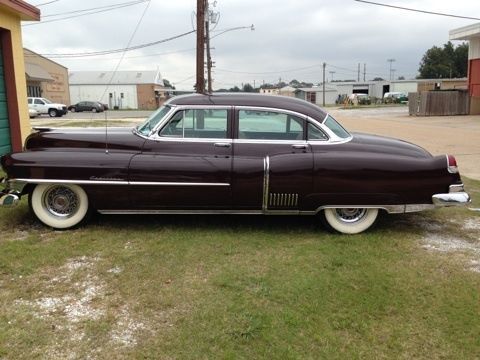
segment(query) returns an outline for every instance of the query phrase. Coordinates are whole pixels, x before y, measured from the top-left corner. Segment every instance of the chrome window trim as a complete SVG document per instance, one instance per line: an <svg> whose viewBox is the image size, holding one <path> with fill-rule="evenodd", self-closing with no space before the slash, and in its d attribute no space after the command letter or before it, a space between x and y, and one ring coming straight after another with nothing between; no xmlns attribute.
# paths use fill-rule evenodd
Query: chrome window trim
<svg viewBox="0 0 480 360"><path fill-rule="evenodd" d="M147 182L137 181L115 180L83 180L61 179L29 179L20 178L9 180L9 184L12 183L39 184L68 184L91 185L117 185L148 186L230 186L230 183L218 183L196 182Z"/></svg>
<svg viewBox="0 0 480 360"><path fill-rule="evenodd" d="M208 109L217 110L227 110L227 112L234 107L230 105L170 105L172 109L157 125L149 134L149 139L154 140L161 140L169 137L163 137L158 134L163 128L171 119L177 111L188 110L210 110ZM200 138L188 138L178 137L177 140L180 139L184 140L187 139L192 139L196 140ZM220 139L225 140L232 139L228 137L226 138L214 138L216 142ZM227 130L228 128L228 112L227 114Z"/></svg>
<svg viewBox="0 0 480 360"><path fill-rule="evenodd" d="M337 135L329 128L324 123L329 116L331 116L336 122L337 120L333 117L328 112L322 121L322 122L310 117L309 116L307 120L309 121L318 127L327 134L330 138L328 142L323 142L321 143L317 141L319 140L308 140L314 142L313 144L319 145L320 144L340 144L348 142L352 140L353 136L349 131L345 129L349 135L350 136L346 138L342 138ZM341 124L339 125L343 128Z"/></svg>
<svg viewBox="0 0 480 360"><path fill-rule="evenodd" d="M218 143L216 142L228 143L232 144L232 142L233 142L231 138L192 138L170 137L162 137L156 136L154 135L153 137L149 138L150 140L159 142L163 141L172 142L185 142L196 143L200 142L211 143Z"/></svg>
<svg viewBox="0 0 480 360"><path fill-rule="evenodd" d="M276 140L256 139L233 139L233 143L236 144L285 144L289 145L304 144L308 144L308 142L304 140Z"/></svg>

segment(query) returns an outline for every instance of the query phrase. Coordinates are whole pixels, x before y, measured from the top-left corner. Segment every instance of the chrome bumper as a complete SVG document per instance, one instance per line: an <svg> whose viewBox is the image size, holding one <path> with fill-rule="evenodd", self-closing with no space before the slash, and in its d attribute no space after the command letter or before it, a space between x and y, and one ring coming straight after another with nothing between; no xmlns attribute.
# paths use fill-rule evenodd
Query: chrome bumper
<svg viewBox="0 0 480 360"><path fill-rule="evenodd" d="M432 201L434 205L439 207L452 206L464 206L472 201L468 193L464 191L463 184L457 184L455 185L450 185L449 189L449 193L436 194L432 196Z"/></svg>
<svg viewBox="0 0 480 360"><path fill-rule="evenodd" d="M7 184L6 188L0 191L0 206L13 206L17 205L20 199L20 195L18 191L10 189L8 186L8 182L3 178L1 179L0 180L0 184Z"/></svg>

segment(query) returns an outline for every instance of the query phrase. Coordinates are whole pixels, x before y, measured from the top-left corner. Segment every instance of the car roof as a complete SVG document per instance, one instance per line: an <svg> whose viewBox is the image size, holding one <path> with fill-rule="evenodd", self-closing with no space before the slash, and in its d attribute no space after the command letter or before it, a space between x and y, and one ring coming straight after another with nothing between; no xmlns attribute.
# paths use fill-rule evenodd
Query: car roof
<svg viewBox="0 0 480 360"><path fill-rule="evenodd" d="M167 103L174 105L198 105L202 106L215 105L220 106L224 105L233 106L240 106L263 107L283 109L292 111L307 115L319 121L323 120L328 113L318 106L301 99L286 96L243 93L215 93L210 95L198 94L192 94L176 96L170 99Z"/></svg>

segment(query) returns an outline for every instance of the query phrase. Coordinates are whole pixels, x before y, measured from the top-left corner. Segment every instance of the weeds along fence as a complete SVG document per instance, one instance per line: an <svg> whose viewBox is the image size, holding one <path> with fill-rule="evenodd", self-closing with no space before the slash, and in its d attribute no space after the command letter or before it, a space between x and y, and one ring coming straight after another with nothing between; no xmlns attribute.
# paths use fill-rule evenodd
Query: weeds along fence
<svg viewBox="0 0 480 360"><path fill-rule="evenodd" d="M467 91L461 90L454 90L450 91L430 91L409 93L409 115L422 116L437 116L460 115L467 115L469 112L469 96Z"/></svg>

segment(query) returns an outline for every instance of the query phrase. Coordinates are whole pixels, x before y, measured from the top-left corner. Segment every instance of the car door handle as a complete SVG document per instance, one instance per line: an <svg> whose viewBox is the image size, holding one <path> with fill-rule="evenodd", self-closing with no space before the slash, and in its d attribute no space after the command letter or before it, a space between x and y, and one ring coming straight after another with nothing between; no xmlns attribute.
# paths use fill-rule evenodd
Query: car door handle
<svg viewBox="0 0 480 360"><path fill-rule="evenodd" d="M296 149L307 149L307 144L295 144L291 146L293 147L291 148Z"/></svg>
<svg viewBox="0 0 480 360"><path fill-rule="evenodd" d="M232 145L229 143L214 143L215 148L216 147L228 148Z"/></svg>

